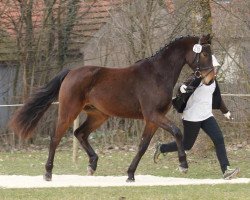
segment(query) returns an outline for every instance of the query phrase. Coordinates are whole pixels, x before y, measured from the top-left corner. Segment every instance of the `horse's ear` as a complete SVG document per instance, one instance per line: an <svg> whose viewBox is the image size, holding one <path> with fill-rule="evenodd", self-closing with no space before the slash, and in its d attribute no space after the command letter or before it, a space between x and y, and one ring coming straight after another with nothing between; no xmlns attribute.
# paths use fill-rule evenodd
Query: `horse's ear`
<svg viewBox="0 0 250 200"><path fill-rule="evenodd" d="M208 35L203 35L201 39L201 44L211 44L212 37L209 33Z"/></svg>

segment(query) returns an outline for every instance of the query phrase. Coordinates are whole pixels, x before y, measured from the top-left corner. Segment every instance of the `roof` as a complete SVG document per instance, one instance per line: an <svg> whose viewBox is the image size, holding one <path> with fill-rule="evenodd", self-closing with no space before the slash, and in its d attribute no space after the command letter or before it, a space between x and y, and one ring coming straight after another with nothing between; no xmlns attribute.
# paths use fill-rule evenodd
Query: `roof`
<svg viewBox="0 0 250 200"><path fill-rule="evenodd" d="M78 5L78 12L72 33L70 39L70 49L74 52L78 51L79 47L84 45L88 40L92 38L95 34L110 18L113 10L117 9L125 3L132 1L130 0L87 0L83 1L80 1ZM213 32L219 37L223 37L223 34L227 33L232 37L244 37L246 32L249 31L246 26L242 26L242 24L249 23L238 17L248 13L249 18L248 5L247 0L244 1L240 0L233 0L229 1L211 1L211 6L213 25ZM1 25L0 34L0 60L5 59L10 60L14 57L17 58L16 54L17 52L16 44L17 29L21 27L20 18L21 18L19 2L15 0L4 0L0 2L0 21ZM43 1L35 0L32 11L33 30L36 37L41 37L41 30L45 30L44 28L47 20L46 9L47 9ZM53 6L53 14L56 19L60 11L61 15L61 21L66 20L68 4L65 4L69 1L63 1L64 3L60 5L59 0L55 0L55 4ZM175 0L166 0L162 2L169 13L173 13L175 9ZM59 22L55 21L55 30L57 27ZM235 5L243 4L241 7ZM226 27L230 25L230 30ZM45 40L48 38L42 38Z"/></svg>
<svg viewBox="0 0 250 200"><path fill-rule="evenodd" d="M79 49L79 44L84 44L88 40L107 22L110 17L110 12L117 8L125 2L125 0L90 0L86 1L81 1L78 5L78 12L72 33L70 39L70 46L74 52L77 45ZM9 48L9 44L12 43L11 47L16 45L16 37L19 30L18 30L21 26L20 20L21 20L20 6L18 1L12 0L5 0L0 2L0 21L2 29L0 29L0 60L5 59L9 60L11 54L17 54L17 48ZM43 1L34 1L32 12L32 19L34 35L39 37L41 34L41 30L44 30L45 23L47 15L46 14L46 7ZM60 5L57 0L53 6L53 14L55 19L60 11L61 15L61 22L65 22L68 4L64 3ZM17 58L16 56L13 57Z"/></svg>
<svg viewBox="0 0 250 200"><path fill-rule="evenodd" d="M95 33L97 31L105 24L106 24L108 20L110 17L112 10L116 9L124 3L126 1L118 0L97 0L93 2L91 1L80 2L82 3L79 5L78 18L74 27L74 31L71 38L71 42L76 43L79 47L79 44L83 44L92 37Z"/></svg>

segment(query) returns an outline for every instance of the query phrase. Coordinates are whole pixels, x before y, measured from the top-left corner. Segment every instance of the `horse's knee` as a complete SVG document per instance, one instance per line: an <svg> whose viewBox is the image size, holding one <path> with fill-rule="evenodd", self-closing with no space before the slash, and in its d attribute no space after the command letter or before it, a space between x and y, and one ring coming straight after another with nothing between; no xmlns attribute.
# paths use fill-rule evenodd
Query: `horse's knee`
<svg viewBox="0 0 250 200"><path fill-rule="evenodd" d="M177 126L173 125L171 127L171 132L174 137L178 139L182 140L183 137L181 132L179 128Z"/></svg>
<svg viewBox="0 0 250 200"><path fill-rule="evenodd" d="M148 144L149 145L151 138L152 137L143 137L142 136L141 141L138 148L139 150L142 149L147 148Z"/></svg>

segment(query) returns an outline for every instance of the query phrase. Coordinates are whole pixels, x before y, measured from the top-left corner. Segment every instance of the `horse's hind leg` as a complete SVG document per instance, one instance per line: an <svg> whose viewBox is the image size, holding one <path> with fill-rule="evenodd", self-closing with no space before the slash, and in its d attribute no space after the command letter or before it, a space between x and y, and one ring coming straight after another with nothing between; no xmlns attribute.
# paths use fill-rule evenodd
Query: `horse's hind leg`
<svg viewBox="0 0 250 200"><path fill-rule="evenodd" d="M78 102L71 101L71 104L64 104L62 103L59 105L59 109L58 122L57 122L55 134L51 137L49 150L49 154L47 162L45 166L46 172L44 176L44 179L49 182L52 178L52 173L54 158L56 149L66 131L73 122L74 120L82 110L82 103Z"/></svg>
<svg viewBox="0 0 250 200"><path fill-rule="evenodd" d="M46 181L50 181L52 178L52 173L54 158L55 152L57 147L60 142L62 137L66 131L69 126L69 124L64 124L58 121L55 135L51 136L49 150L49 154L46 165L45 164L46 174L45 172L44 178Z"/></svg>
<svg viewBox="0 0 250 200"><path fill-rule="evenodd" d="M75 137L78 139L81 145L86 152L89 158L89 165L87 171L88 169L88 175L94 175L92 174L96 171L97 165L98 157L97 155L91 146L88 141L88 137L92 131L96 130L99 127L108 119L108 116L97 110L93 108L94 109L87 113L87 118L83 124L74 132Z"/></svg>

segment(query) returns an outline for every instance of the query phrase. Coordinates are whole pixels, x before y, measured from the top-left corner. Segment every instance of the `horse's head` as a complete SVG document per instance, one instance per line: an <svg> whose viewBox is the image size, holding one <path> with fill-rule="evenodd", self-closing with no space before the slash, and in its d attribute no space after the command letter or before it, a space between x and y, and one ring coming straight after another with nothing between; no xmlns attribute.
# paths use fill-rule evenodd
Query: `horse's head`
<svg viewBox="0 0 250 200"><path fill-rule="evenodd" d="M211 39L210 35L206 35L208 36L203 36L197 40L197 38L194 38L189 46L188 53L186 54L186 58L187 64L191 67L194 72L196 77L202 78L202 80L204 84L208 84L213 81L214 81L216 75L212 60Z"/></svg>

